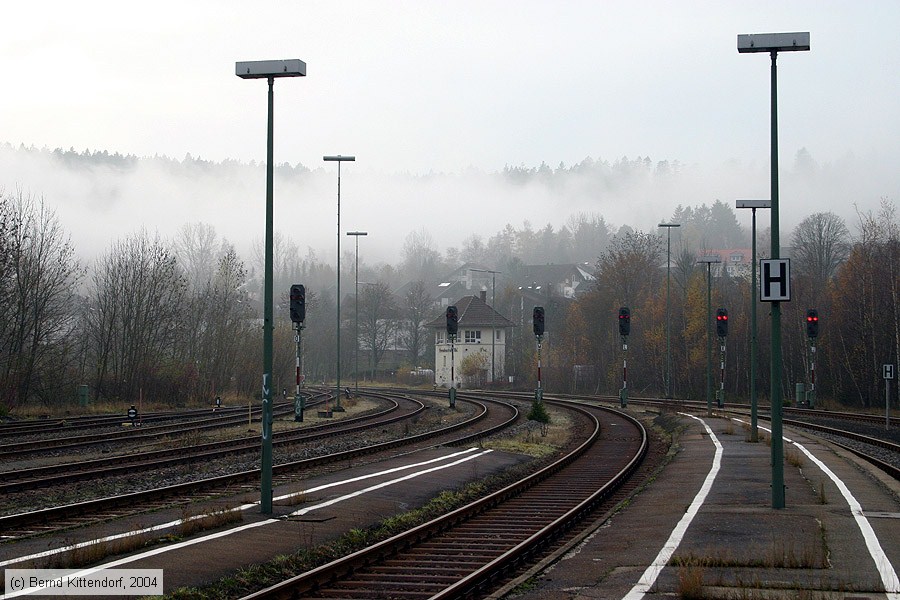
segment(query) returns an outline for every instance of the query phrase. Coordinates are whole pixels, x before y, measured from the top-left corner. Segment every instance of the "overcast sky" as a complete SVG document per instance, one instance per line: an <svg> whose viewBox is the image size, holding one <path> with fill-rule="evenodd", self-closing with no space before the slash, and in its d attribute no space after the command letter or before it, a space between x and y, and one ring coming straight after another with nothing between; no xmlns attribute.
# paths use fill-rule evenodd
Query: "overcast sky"
<svg viewBox="0 0 900 600"><path fill-rule="evenodd" d="M235 61L298 58L306 61L308 77L275 82L275 161L334 170L321 162L324 154L355 154L358 162L343 169L349 192L354 177L401 173L499 171L506 165L574 164L589 156L609 160L641 156L698 165L710 172L731 161L766 166L769 152L769 57L737 54L738 33L810 31L812 51L779 55L779 129L782 160L789 165L798 149L805 147L819 164L868 163L867 194L900 200L900 3L895 0L847 1L506 1L253 1L51 2L6 2L0 25L0 44L5 82L0 97L0 142L181 158L186 154L210 160L265 161L266 82L239 79L234 73ZM767 180L727 188L738 197L768 196ZM0 184L8 190L22 180L17 173L4 172ZM697 194L696 203L712 203L718 196ZM488 229L498 231L505 223L500 219Z"/></svg>

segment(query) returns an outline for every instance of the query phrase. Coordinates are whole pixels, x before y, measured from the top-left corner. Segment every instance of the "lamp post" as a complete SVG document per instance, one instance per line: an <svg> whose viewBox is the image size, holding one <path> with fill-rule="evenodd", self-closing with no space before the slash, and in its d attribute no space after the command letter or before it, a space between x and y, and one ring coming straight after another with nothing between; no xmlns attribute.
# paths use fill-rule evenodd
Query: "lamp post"
<svg viewBox="0 0 900 600"><path fill-rule="evenodd" d="M771 208L769 200L736 200L736 208L752 209L752 222L751 231L752 239L751 262L752 266L751 275L751 290L750 294L751 314L750 361L750 392L751 414L751 442L758 442L758 419L757 415L758 407L758 401L756 383L758 333L757 328L757 260L756 209Z"/></svg>
<svg viewBox="0 0 900 600"><path fill-rule="evenodd" d="M707 265L707 300L706 323L706 386L707 416L711 416L712 398L711 359L711 265L716 264L721 262L719 258L708 256L701 256L696 262Z"/></svg>
<svg viewBox="0 0 900 600"><path fill-rule="evenodd" d="M356 243L355 285L355 374L355 393L358 397L358 378L359 362L358 358L359 352L359 281L358 277L359 257L359 236L367 236L367 232L361 231L346 232L348 236L354 236Z"/></svg>
<svg viewBox="0 0 900 600"><path fill-rule="evenodd" d="M494 307L495 305L495 275L502 272L490 270L470 268L469 271L476 272L488 273L492 274L492 303L491 307L492 311L491 316L491 332L492 340L491 363L491 383L493 384L495 380L495 372L494 368L495 360L495 342L496 338L495 325L495 317L496 311Z"/></svg>
<svg viewBox="0 0 900 600"><path fill-rule="evenodd" d="M336 397L334 411L341 412L344 410L341 405L341 349L340 327L341 323L340 304L341 300L340 287L341 272L340 265L341 256L340 219L340 199L341 177L341 163L345 161L355 161L355 156L348 156L336 155L334 156L323 156L323 161L333 161L338 163L337 190L337 277L336 298L337 316L336 320L337 328L337 338L336 347L337 351L336 372Z"/></svg>
<svg viewBox="0 0 900 600"><path fill-rule="evenodd" d="M770 166L771 186L771 259L780 259L779 222L778 136L777 129L777 56L779 52L806 51L810 49L810 32L747 34L738 35L737 40L738 53L750 53L765 52L770 54L771 60L770 76L771 82L770 98L771 112L771 162ZM781 311L779 302L773 302L771 309L771 417L772 441L771 445L772 479L772 504L775 509L785 508L785 496L783 472L783 458L784 460L782 418Z"/></svg>
<svg viewBox="0 0 900 600"><path fill-rule="evenodd" d="M671 363L670 340L670 268L671 262L670 258L671 236L671 228L680 227L679 223L661 223L657 226L666 228L667 234L667 267L666 290L666 373L665 378L666 396L667 400L672 398L671 381Z"/></svg>
<svg viewBox="0 0 900 600"><path fill-rule="evenodd" d="M264 285L263 364L261 435L261 496L260 503L261 513L272 514L272 439L271 435L272 413L273 329L273 184L274 79L280 77L301 77L306 75L306 64L299 59L261 61L236 62L235 73L238 77L245 79L267 79L268 83L267 154L266 167L266 201Z"/></svg>

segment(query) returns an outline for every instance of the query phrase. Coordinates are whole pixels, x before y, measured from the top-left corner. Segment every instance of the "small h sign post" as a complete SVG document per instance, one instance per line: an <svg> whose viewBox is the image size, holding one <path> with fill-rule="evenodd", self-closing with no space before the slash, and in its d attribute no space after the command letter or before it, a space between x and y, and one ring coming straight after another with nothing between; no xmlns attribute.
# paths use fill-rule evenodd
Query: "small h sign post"
<svg viewBox="0 0 900 600"><path fill-rule="evenodd" d="M883 364L883 378L885 382L886 419L885 424L886 431L890 429L890 416L889 412L890 400L890 383L894 376L895 364Z"/></svg>

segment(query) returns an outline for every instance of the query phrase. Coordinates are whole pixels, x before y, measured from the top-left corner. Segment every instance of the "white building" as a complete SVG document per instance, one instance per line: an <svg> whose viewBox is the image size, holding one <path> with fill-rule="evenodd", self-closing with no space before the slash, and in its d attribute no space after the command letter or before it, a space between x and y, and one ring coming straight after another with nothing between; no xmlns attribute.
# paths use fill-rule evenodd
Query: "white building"
<svg viewBox="0 0 900 600"><path fill-rule="evenodd" d="M442 312L440 316L425 326L435 330L435 384L439 386L450 387L454 379L456 383L471 386L490 382L493 374L494 381L502 381L504 377L505 354L508 329L516 324L497 312L486 303L486 292L482 291L480 296L466 296L456 301L458 313L458 333L452 349L446 330L446 313ZM480 362L484 367L474 381L464 382L461 369L464 360L476 353L481 353Z"/></svg>

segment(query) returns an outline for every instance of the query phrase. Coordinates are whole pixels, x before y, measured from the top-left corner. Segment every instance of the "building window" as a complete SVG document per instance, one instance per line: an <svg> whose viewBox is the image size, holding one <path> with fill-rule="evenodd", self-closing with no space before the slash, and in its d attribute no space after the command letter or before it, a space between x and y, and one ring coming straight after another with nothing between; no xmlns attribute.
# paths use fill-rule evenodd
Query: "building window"
<svg viewBox="0 0 900 600"><path fill-rule="evenodd" d="M481 339L481 330L465 330L465 343L471 344L472 343L480 343Z"/></svg>
<svg viewBox="0 0 900 600"><path fill-rule="evenodd" d="M444 334L445 336L444 332L439 331L436 336L436 342L437 344L441 344L445 343Z"/></svg>
<svg viewBox="0 0 900 600"><path fill-rule="evenodd" d="M500 341L501 339L501 329L500 331L499 329L495 331L495 337L496 341Z"/></svg>

